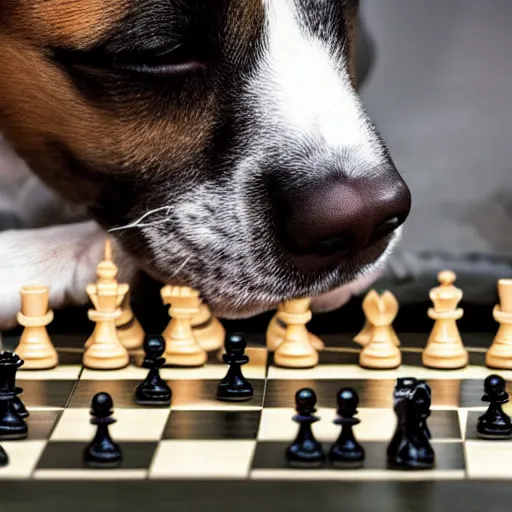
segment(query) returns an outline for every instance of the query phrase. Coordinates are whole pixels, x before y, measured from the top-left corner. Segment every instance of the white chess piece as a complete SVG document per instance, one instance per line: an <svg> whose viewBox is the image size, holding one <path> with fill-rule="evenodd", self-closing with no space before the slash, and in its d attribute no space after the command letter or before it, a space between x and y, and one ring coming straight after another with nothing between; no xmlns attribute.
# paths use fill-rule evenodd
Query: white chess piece
<svg viewBox="0 0 512 512"><path fill-rule="evenodd" d="M500 369L512 369L512 279L500 279L498 282L498 290L500 301L493 309L493 318L500 324L492 343L486 355L486 365L491 368Z"/></svg>

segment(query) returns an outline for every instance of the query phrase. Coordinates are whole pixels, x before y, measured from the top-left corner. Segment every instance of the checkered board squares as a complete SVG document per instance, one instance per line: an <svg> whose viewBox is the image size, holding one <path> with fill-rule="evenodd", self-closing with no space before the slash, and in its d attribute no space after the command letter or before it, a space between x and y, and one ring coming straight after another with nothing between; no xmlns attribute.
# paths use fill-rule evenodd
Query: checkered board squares
<svg viewBox="0 0 512 512"><path fill-rule="evenodd" d="M476 437L476 420L487 407L481 401L484 378L492 372L484 366L485 351L481 348L470 351L470 365L463 370L445 371L422 368L420 351L408 337L402 337L403 364L398 370L375 371L359 368L358 350L348 338L334 336L332 345L324 338L327 348L321 352L319 366L306 370L277 369L263 347L249 347L250 363L243 367L243 371L255 388L253 400L233 404L216 401L215 394L219 380L226 374L227 367L214 352L202 368L164 368L160 373L172 388L172 407L141 407L134 402L135 387L146 377L147 370L137 367L137 354L133 356L134 363L123 370L95 371L81 368L81 353L75 345L67 347L64 339L57 344L62 363L56 369L40 372L23 370L18 373L17 384L23 388L22 399L30 411L28 440L1 442L11 458L10 466L0 469L0 479L98 479L196 479L369 480L391 480L485 478L512 478L512 441L483 441ZM334 424L337 390L351 386L359 393L358 417L362 421L353 430L367 453L364 467L357 470L338 470L327 465L317 470L298 470L287 467L285 451L297 434L298 425L293 422L295 392L303 386L316 390L319 421L312 426L326 453L339 434L339 426ZM432 413L428 421L437 458L437 467L432 471L394 471L386 469L386 449L397 424L392 401L393 390L398 376L413 376L426 379L433 390ZM113 439L120 444L124 457L120 468L104 470L86 468L83 463L83 451L94 435L95 427L90 424L89 408L94 393L108 391L114 399L114 417L117 421L110 428ZM512 372L501 373L512 385ZM512 402L503 408L512 415Z"/></svg>

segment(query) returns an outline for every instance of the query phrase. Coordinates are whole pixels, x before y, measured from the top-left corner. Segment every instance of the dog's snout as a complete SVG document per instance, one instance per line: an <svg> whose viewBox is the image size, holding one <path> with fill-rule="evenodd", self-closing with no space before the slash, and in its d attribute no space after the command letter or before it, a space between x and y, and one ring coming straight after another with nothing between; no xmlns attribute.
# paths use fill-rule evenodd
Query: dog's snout
<svg viewBox="0 0 512 512"><path fill-rule="evenodd" d="M386 246L384 242L407 218L411 203L410 191L397 172L386 173L385 177L372 177L352 179L345 178L327 181L304 188L299 192L280 194L278 216L281 228L281 241L291 260L299 270L305 273L328 270L341 264L349 258L357 260L358 265L369 263L376 259L376 252L382 253Z"/></svg>

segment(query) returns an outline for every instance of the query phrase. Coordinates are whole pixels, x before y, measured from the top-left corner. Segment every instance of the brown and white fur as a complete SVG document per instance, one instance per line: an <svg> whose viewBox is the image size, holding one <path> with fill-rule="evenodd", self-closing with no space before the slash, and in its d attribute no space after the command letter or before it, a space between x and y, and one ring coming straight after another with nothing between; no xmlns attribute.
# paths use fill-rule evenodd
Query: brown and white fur
<svg viewBox="0 0 512 512"><path fill-rule="evenodd" d="M367 115L356 91L354 52L357 0L39 0L1 0L0 11L0 135L0 211L9 211L19 224L0 232L0 329L12 326L19 306L19 287L34 282L50 285L52 308L87 303L85 285L93 280L108 231L115 239L121 279L131 281L140 270L161 282L185 283L198 289L216 314L227 317L249 316L269 309L284 299L299 296L315 296L320 309L335 308L372 280L399 238L400 227L365 253L338 258L335 265L309 272L299 270L287 256L277 232L275 205L291 190L306 188L333 173L354 180L373 174L399 179L385 146Z"/></svg>

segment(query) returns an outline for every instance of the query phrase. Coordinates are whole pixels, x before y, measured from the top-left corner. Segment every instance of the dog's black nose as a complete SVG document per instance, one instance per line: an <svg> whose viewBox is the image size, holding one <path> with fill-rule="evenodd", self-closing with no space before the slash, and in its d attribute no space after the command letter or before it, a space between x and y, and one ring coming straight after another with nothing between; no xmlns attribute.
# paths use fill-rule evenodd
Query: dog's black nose
<svg viewBox="0 0 512 512"><path fill-rule="evenodd" d="M291 260L300 271L307 273L325 270L338 266L349 258L359 266L363 266L376 260L386 247L385 239L404 222L409 213L411 204L411 195L409 189L398 173L394 172L384 177L373 177L327 181L304 188L299 192L279 194L278 205L278 217L281 223L281 241Z"/></svg>

